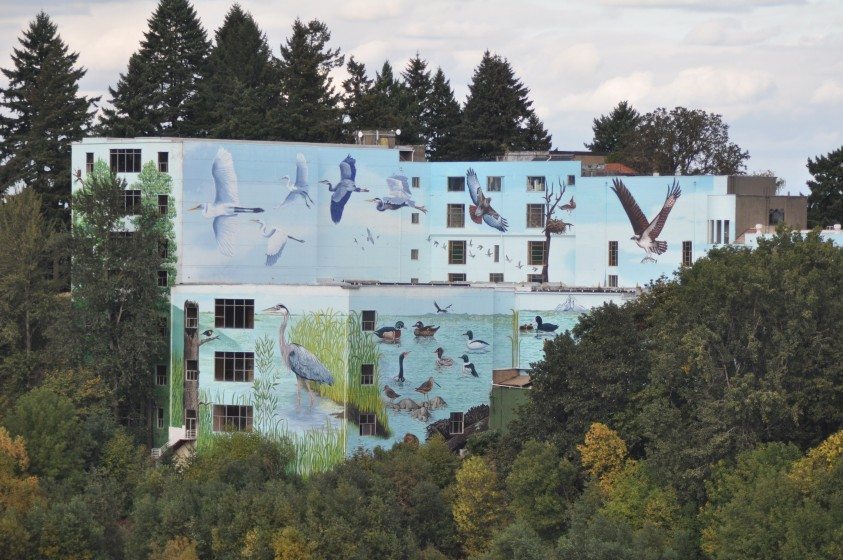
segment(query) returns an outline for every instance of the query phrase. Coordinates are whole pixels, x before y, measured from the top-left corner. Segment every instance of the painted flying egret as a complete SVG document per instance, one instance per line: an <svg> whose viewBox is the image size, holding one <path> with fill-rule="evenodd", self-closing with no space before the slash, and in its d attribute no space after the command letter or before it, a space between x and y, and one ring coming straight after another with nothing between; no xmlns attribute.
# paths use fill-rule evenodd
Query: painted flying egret
<svg viewBox="0 0 843 560"><path fill-rule="evenodd" d="M412 207L426 214L427 210L424 206L419 205L413 200L408 179L404 174L394 174L387 178L388 193L386 196L367 200L369 202L375 202L377 210L382 212L386 210L398 210L404 207Z"/></svg>
<svg viewBox="0 0 843 560"><path fill-rule="evenodd" d="M308 192L308 169L306 160L304 154L298 153L296 157L296 176L295 183L291 183L291 179L289 175L285 175L281 179L286 181L286 185L289 192L283 202L275 208L281 208L290 205L300 198L303 200L307 208L310 208L310 204L315 204Z"/></svg>
<svg viewBox="0 0 843 560"><path fill-rule="evenodd" d="M278 333L279 346L282 360L287 367L297 377L297 408L300 404L300 395L302 384L306 387L310 397L310 406L313 407L314 397L310 382L333 385L334 380L330 372L314 354L300 344L287 342L285 333L289 318L289 310L285 305L280 303L272 307L265 309L265 313L281 315L282 318Z"/></svg>
<svg viewBox="0 0 843 560"><path fill-rule="evenodd" d="M234 242L237 234L236 225L236 216L240 213L261 213L265 211L261 208L239 207L239 200L237 180L231 153L221 147L218 151L212 166L212 174L215 185L215 198L214 202L201 203L189 209L191 211L201 209L203 217L213 219L213 230L220 252L227 256L233 256Z"/></svg>
<svg viewBox="0 0 843 560"><path fill-rule="evenodd" d="M278 227L269 227L263 220L257 219L249 220L256 223L261 226L261 235L267 239L265 266L273 266L278 260L286 245L288 239L304 244L304 240L291 236L284 230Z"/></svg>
<svg viewBox="0 0 843 560"><path fill-rule="evenodd" d="M356 174L356 160L349 155L340 163L340 181L335 185L326 180L318 181L327 185L330 192L332 192L330 210L332 220L336 225L341 220L344 208L348 201L352 192L368 192L368 189L359 187L355 184Z"/></svg>

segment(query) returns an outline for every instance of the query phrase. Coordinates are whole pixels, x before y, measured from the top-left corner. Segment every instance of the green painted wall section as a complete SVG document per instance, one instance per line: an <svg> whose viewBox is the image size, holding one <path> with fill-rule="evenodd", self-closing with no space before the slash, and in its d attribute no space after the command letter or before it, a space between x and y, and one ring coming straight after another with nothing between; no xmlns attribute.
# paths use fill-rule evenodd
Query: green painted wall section
<svg viewBox="0 0 843 560"><path fill-rule="evenodd" d="M493 386L490 395L490 429L504 433L508 431L508 426L510 422L515 416L515 409L528 400L528 393L529 389Z"/></svg>

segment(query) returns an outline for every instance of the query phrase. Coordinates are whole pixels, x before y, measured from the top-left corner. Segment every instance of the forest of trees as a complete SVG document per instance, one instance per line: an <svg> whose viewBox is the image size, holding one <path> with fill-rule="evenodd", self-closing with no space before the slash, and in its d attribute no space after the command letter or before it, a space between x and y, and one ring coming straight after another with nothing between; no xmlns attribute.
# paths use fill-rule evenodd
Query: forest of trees
<svg viewBox="0 0 843 560"><path fill-rule="evenodd" d="M466 103L457 103L445 74L417 55L398 73L387 61L374 75L331 44L325 23L296 21L277 59L252 16L234 5L211 42L187 0L160 0L141 44L110 92L109 106L95 123L96 100L79 95L78 81L85 73L47 15L40 12L23 33L0 96L0 558L20 559L437 559L537 560L684 559L838 559L843 557L843 278L843 250L812 234L781 231L755 248L720 247L622 306L606 305L583 315L575 329L546 342L544 359L533 365L533 388L507 434L485 431L470 438L466 458L455 457L440 438L355 455L329 472L297 476L292 447L249 432L221 435L220 444L180 465L169 455L154 463L148 449L153 365L165 350L167 299L174 263L172 208L162 213L157 196L170 193L170 177L148 164L136 180L141 196L127 209L124 183L99 161L71 196L70 143L90 133L326 141L347 139L353 130L374 126L401 127L403 141L425 143L431 157L487 159L507 149L547 149L551 141L507 59L487 51L475 71ZM720 115L678 109L642 115L626 104L595 121L594 149L619 154L631 144L630 130L712 130L727 155L716 161L741 168L747 154L729 142ZM841 221L840 149L809 161L811 220L819 226ZM653 157L654 165L695 172L712 159L689 151L684 158ZM329 73L344 64L350 78L334 88Z"/></svg>

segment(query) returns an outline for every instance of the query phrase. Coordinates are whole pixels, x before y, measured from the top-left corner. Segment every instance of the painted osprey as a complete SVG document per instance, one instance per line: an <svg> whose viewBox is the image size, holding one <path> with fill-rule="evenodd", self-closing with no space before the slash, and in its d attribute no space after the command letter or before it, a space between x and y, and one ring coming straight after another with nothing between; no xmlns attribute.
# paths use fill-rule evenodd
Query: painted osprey
<svg viewBox="0 0 843 560"><path fill-rule="evenodd" d="M629 219L635 234L631 239L646 252L646 256L641 262L657 262L651 254L662 255L668 248L667 242L656 239L663 229L670 212L677 200L681 195L681 188L674 178L672 185L668 187L665 201L662 208L653 220L649 222L632 195L621 180L613 179L612 189L618 197Z"/></svg>
<svg viewBox="0 0 843 560"><path fill-rule="evenodd" d="M469 193L474 204L469 206L469 214L473 222L480 224L481 220L491 227L503 232L507 231L508 225L507 220L491 207L491 198L484 195L476 174L473 169L468 169L466 176Z"/></svg>

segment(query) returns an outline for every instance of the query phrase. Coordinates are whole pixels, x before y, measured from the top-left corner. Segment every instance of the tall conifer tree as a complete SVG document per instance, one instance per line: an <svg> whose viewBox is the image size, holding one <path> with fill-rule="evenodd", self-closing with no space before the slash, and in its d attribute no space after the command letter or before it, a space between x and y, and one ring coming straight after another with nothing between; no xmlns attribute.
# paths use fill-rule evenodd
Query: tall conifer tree
<svg viewBox="0 0 843 560"><path fill-rule="evenodd" d="M340 141L342 137L342 112L340 106L341 97L334 89L329 73L333 69L342 65L344 61L339 49L327 48L331 35L326 24L315 19L306 24L297 18L293 25L292 34L281 47L280 70L282 89L282 97L280 105L276 111L274 121L281 130L282 139L293 141L326 142Z"/></svg>
<svg viewBox="0 0 843 560"><path fill-rule="evenodd" d="M403 141L410 144L427 144L430 110L429 100L433 86L430 73L427 67L427 62L417 54L410 60L402 74L403 83L407 98L407 117L401 136Z"/></svg>
<svg viewBox="0 0 843 560"><path fill-rule="evenodd" d="M444 161L455 160L457 156L456 133L461 121L461 108L455 98L449 82L441 68L438 68L432 79L431 93L428 102L429 106L427 128L427 157L432 161Z"/></svg>
<svg viewBox="0 0 843 560"><path fill-rule="evenodd" d="M61 218L65 223L69 223L69 212L65 209L71 193L70 144L84 136L90 125L92 117L92 106L99 98L80 97L77 84L87 71L75 65L79 54L70 52L57 32L57 27L44 12L40 12L24 32L19 47L12 51L12 67L1 71L8 81L7 87L0 90L0 184L0 196L15 185L31 187L40 194L49 219Z"/></svg>
<svg viewBox="0 0 843 560"><path fill-rule="evenodd" d="M228 12L222 25L215 33L216 44L209 55L205 74L199 83L196 115L197 133L215 138L258 139L274 139L268 117L272 109L277 105L280 94L280 82L277 61L273 56L265 36L251 15L235 3Z"/></svg>
<svg viewBox="0 0 843 560"><path fill-rule="evenodd" d="M528 129L530 117L534 115L528 89L515 75L511 66L506 59L486 51L472 78L459 132L459 157L466 160L491 160L509 150L518 150L529 149L531 133L534 137L539 123L535 119L530 127L532 133Z"/></svg>
<svg viewBox="0 0 843 560"><path fill-rule="evenodd" d="M103 133L114 136L182 135L193 132L195 116L191 114L196 105L197 83L203 70L210 46L205 32L189 0L161 0L150 19L140 49L130 57L127 73L121 75L116 88L109 88L112 108L104 109L100 126Z"/></svg>

